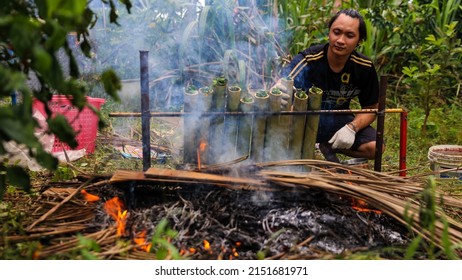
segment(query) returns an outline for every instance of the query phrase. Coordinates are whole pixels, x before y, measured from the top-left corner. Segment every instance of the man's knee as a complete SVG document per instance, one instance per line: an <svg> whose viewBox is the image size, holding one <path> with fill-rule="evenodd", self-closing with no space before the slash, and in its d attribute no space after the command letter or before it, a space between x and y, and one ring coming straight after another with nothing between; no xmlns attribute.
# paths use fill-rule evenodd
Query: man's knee
<svg viewBox="0 0 462 280"><path fill-rule="evenodd" d="M364 156L364 157L372 160L373 159L375 159L376 147L376 141L370 141L372 142L365 143L361 145L358 149L358 151L365 155ZM385 150L385 145L383 145L382 148L382 154Z"/></svg>

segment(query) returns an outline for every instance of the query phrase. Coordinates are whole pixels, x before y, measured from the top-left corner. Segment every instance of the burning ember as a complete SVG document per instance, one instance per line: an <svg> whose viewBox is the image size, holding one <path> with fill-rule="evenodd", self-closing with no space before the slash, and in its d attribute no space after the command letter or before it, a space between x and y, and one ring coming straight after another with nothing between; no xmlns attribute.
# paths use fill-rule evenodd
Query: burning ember
<svg viewBox="0 0 462 280"><path fill-rule="evenodd" d="M207 240L204 240L203 243L204 248L206 251L210 251L211 253L211 249L210 244Z"/></svg>

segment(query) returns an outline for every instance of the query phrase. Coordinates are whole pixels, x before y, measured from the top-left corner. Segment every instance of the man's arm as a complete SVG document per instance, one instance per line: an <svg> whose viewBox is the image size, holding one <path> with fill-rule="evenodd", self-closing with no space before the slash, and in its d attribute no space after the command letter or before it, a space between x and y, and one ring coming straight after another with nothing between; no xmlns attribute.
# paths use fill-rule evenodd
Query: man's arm
<svg viewBox="0 0 462 280"><path fill-rule="evenodd" d="M356 114L356 115L350 126L355 132L357 132L366 127L375 121L376 117L376 113L359 113L361 114ZM363 109L378 109L378 103L377 103L370 106L363 107Z"/></svg>

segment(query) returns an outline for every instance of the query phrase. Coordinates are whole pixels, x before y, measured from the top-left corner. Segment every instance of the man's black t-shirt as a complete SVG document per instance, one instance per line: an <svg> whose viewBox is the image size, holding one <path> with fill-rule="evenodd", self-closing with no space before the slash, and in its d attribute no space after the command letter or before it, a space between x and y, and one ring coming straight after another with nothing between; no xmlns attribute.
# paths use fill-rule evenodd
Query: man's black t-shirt
<svg viewBox="0 0 462 280"><path fill-rule="evenodd" d="M338 73L334 73L330 68L327 59L327 54L328 44L323 45L315 45L299 53L282 72L283 77L291 77L294 81L294 86L307 92L312 86L316 86L320 88L324 91L322 100L321 110L336 110L349 109L351 100L357 96L361 107L372 106L378 102L379 92L379 87L377 74L374 66L371 60L362 54L355 51L351 54L344 68ZM327 142L337 131L354 118L353 114L321 114L318 129L317 142ZM357 133L354 144L351 149L355 150L362 144L375 140L375 131L370 125Z"/></svg>
<svg viewBox="0 0 462 280"><path fill-rule="evenodd" d="M355 50L351 55L345 66L340 73L334 73L330 68L327 59L327 52L328 44L323 45L315 45L299 53L283 71L283 77L291 76L294 80L294 86L307 91L314 85L324 90L322 106L322 110L341 109L349 109L351 99L358 97L359 102L362 107L370 106L378 102L379 88L377 74L373 64L371 60Z"/></svg>

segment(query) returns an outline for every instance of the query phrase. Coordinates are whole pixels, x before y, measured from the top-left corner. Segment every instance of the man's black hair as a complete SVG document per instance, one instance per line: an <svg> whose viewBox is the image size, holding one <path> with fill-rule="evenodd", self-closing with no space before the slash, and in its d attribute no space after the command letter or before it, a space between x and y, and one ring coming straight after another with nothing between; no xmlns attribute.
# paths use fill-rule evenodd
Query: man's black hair
<svg viewBox="0 0 462 280"><path fill-rule="evenodd" d="M359 42L360 42L367 39L367 31L366 24L363 17L362 16L357 10L351 9L345 9L337 12L330 20L328 24L328 28L330 29L335 20L339 17L340 14L344 14L350 17L359 19Z"/></svg>

